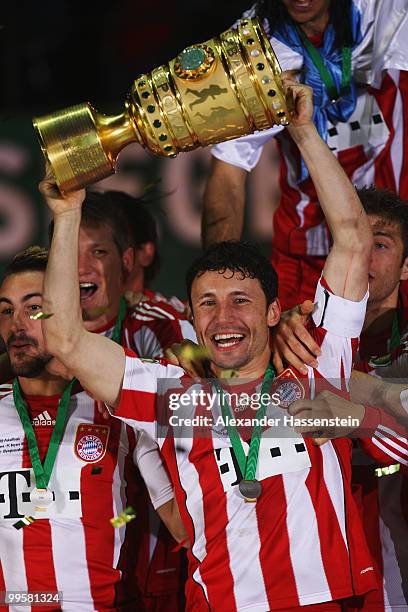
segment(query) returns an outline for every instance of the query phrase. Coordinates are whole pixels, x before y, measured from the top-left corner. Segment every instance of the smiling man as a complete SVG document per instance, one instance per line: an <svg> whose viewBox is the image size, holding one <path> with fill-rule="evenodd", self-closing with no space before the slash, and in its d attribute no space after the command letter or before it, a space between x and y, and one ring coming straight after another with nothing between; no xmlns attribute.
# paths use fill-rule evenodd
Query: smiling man
<svg viewBox="0 0 408 612"><path fill-rule="evenodd" d="M0 581L3 591L33 591L54 593L47 606L38 605L38 610L64 610L74 612L96 610L145 610L135 579L135 567L140 549L140 536L136 524L115 531L109 520L119 514L129 505L135 506L139 495L139 484L134 465L138 466L147 484L154 505L178 539L185 539L173 492L156 445L151 439L112 419L103 419L96 408L96 403L75 380L71 382L46 371L52 356L46 349L40 320L35 318L42 309L44 272L47 264L47 250L33 247L16 256L6 270L0 286L0 334L6 346L14 376L12 391L0 395L1 422L0 427Z"/></svg>
<svg viewBox="0 0 408 612"><path fill-rule="evenodd" d="M244 610L252 611L304 609L341 610L341 599L375 588L373 570L352 498L349 473L350 445L348 440L333 441L321 448L293 433L289 439L274 439L256 430L250 442L229 428L227 434L210 428L203 436L191 431L173 431L162 422L163 394L172 389L181 392L196 388L197 384L186 377L182 368L158 363L146 363L100 335L91 334L83 328L77 296L79 291L76 258L83 192L62 196L48 176L41 188L54 215L55 229L45 286L44 310L54 315L43 320L48 350L64 362L91 392L111 406L117 416L145 431L159 442L175 487L177 499L192 543L187 598L187 610ZM341 386L350 374L352 359L365 314L371 234L367 219L354 189L312 124L312 101L310 89L287 80L287 94L293 96L296 110L290 130L307 164L335 241L316 291L317 308L310 328L323 350L316 370L310 368L305 379L293 371L283 382L290 398L311 391L316 379L331 379ZM194 325L200 341L211 352L213 380L202 383L214 385L221 397L229 385L219 379L231 368L239 367L242 378L251 377L264 392L281 383L270 367L269 330L279 316L274 273L267 261L253 249L241 243L216 245L193 265L188 277ZM187 405L184 411L194 413L193 407ZM223 410L224 402L218 403L217 410Z"/></svg>

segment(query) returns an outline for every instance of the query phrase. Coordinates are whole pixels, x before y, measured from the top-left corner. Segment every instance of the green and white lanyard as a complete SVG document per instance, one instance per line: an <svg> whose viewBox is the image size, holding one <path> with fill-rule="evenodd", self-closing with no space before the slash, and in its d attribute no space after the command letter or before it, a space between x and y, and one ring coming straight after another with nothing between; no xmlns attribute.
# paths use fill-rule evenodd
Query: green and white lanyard
<svg viewBox="0 0 408 612"><path fill-rule="evenodd" d="M125 298L121 297L120 300L118 317L116 321L115 326L111 338L111 340L118 344L121 344L122 325L126 315L127 310L127 306Z"/></svg>
<svg viewBox="0 0 408 612"><path fill-rule="evenodd" d="M351 66L352 52L351 47L343 47L342 52L342 77L340 90L339 92L331 74L325 65L322 56L309 39L303 30L297 25L296 26L297 31L301 39L305 49L309 55L320 75L322 80L325 85L331 101L334 102L346 92L351 82Z"/></svg>
<svg viewBox="0 0 408 612"><path fill-rule="evenodd" d="M48 488L49 482L66 425L68 414L68 408L71 396L73 385L77 382L75 378L69 383L63 392L58 405L55 423L44 462L42 463L40 457L37 440L30 418L27 405L22 396L21 389L17 378L13 380L13 394L15 406L20 418L27 441L32 467L35 475L36 487L30 494L30 499L38 511L44 511L53 502L53 494ZM127 308L125 299L121 297L118 317L112 335L112 340L120 344L122 327Z"/></svg>
<svg viewBox="0 0 408 612"><path fill-rule="evenodd" d="M248 457L245 453L241 438L235 425L231 424L232 414L222 387L217 379L213 380L220 397L220 402L223 419L226 425L230 441L243 478L239 484L239 490L248 502L255 502L262 492L262 488L261 484L255 477L258 460L262 429L260 425L261 420L265 415L269 402L265 403L263 399L269 392L275 376L275 370L270 366L266 371L263 378L261 389L261 404L255 415L255 423L252 432L249 448Z"/></svg>
<svg viewBox="0 0 408 612"><path fill-rule="evenodd" d="M30 418L27 405L22 396L20 386L17 378L13 380L13 392L14 402L22 424L27 441L32 467L34 471L36 482L36 488L31 492L30 497L33 504L37 506L37 510L45 510L53 501L53 493L47 489L48 485L65 428L67 420L69 403L73 386L76 381L75 377L65 389L59 401L55 423L44 462L44 465L41 461L36 436Z"/></svg>

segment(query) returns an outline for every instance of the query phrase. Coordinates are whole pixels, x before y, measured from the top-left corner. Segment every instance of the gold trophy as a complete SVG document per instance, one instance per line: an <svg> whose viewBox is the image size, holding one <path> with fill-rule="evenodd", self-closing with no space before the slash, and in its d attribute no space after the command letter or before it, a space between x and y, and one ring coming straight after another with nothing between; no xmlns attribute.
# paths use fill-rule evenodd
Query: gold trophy
<svg viewBox="0 0 408 612"><path fill-rule="evenodd" d="M136 142L156 154L174 158L177 153L239 137L277 124L288 125L290 117L281 82L281 69L267 37L257 19L245 19L239 22L237 29L230 29L203 43L187 47L172 61L136 78L125 102L123 114L113 116L102 115L88 103L79 104L45 116L34 118L33 122L45 156L51 164L59 188L66 193L100 180L114 172L117 157L121 149L130 143Z"/></svg>

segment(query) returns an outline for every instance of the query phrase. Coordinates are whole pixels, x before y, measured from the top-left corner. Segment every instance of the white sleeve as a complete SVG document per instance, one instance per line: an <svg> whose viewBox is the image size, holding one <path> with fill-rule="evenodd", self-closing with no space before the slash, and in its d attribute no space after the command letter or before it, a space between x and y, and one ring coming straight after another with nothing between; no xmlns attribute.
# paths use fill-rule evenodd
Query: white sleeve
<svg viewBox="0 0 408 612"><path fill-rule="evenodd" d="M377 88L381 86L384 71L391 69L407 70L408 64L408 0L353 0L356 6L361 11L361 27L363 39L353 52L353 73L357 81L369 84Z"/></svg>
<svg viewBox="0 0 408 612"><path fill-rule="evenodd" d="M364 322L366 312L368 297L368 290L360 302L356 302L343 298L334 294L324 286L324 282L320 279L316 288L314 303L315 303L315 310L312 316L316 327L322 328L331 334L345 338L359 338Z"/></svg>
<svg viewBox="0 0 408 612"><path fill-rule="evenodd" d="M137 436L137 442L133 457L135 463L138 467L140 472L147 487L152 504L156 510L167 502L174 498L174 491L166 470L163 464L157 443L144 432L135 432Z"/></svg>
<svg viewBox="0 0 408 612"><path fill-rule="evenodd" d="M283 129L283 126L274 126L272 128L243 137L239 138L215 145L211 149L211 154L216 158L220 160L243 169L249 172L256 166L262 153L263 148L266 143Z"/></svg>
<svg viewBox="0 0 408 612"><path fill-rule="evenodd" d="M335 295L324 285L324 281L320 280L317 286L315 297L315 312L307 326L308 330L321 349L321 354L317 359L318 365L316 371L308 366L309 379L312 391L312 395L322 390L321 385L328 382L334 387L340 390L345 390L349 388L349 380L353 363L358 345L358 339L364 322L367 303L368 292L360 302L351 301Z"/></svg>

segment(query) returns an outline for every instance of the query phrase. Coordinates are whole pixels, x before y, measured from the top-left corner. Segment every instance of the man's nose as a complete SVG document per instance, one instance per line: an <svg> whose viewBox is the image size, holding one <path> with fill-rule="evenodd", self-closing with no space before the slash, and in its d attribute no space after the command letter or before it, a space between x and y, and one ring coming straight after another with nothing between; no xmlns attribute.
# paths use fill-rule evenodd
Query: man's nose
<svg viewBox="0 0 408 612"><path fill-rule="evenodd" d="M13 315L11 330L14 332L22 331L27 329L27 319L28 315L22 311L18 310L16 310Z"/></svg>
<svg viewBox="0 0 408 612"><path fill-rule="evenodd" d="M79 275L84 274L88 272L90 268L89 262L89 258L88 254L83 252L79 251L78 260L78 269Z"/></svg>

